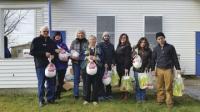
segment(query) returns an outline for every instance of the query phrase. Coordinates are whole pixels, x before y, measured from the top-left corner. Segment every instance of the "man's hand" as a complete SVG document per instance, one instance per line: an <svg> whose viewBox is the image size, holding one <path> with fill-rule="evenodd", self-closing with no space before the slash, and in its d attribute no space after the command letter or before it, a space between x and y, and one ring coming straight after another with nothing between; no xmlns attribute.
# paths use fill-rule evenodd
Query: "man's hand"
<svg viewBox="0 0 200 112"><path fill-rule="evenodd" d="M152 71L151 72L152 76L157 76L156 72L154 71L156 70Z"/></svg>
<svg viewBox="0 0 200 112"><path fill-rule="evenodd" d="M52 55L48 52L45 53L47 54L45 54L47 58L48 58Z"/></svg>
<svg viewBox="0 0 200 112"><path fill-rule="evenodd" d="M181 74L181 70L176 70L177 74Z"/></svg>
<svg viewBox="0 0 200 112"><path fill-rule="evenodd" d="M108 64L105 64L104 67L107 68L108 68Z"/></svg>
<svg viewBox="0 0 200 112"><path fill-rule="evenodd" d="M61 51L61 49L55 49L56 54L57 53L60 53Z"/></svg>

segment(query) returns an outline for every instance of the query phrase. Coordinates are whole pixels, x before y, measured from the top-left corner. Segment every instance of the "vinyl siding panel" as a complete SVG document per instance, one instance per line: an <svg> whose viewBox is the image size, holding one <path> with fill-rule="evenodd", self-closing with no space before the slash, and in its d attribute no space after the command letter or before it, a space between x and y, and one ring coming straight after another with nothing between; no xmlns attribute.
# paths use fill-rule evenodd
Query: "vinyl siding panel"
<svg viewBox="0 0 200 112"><path fill-rule="evenodd" d="M37 79L36 75L34 62L33 59L6 59L4 60L0 60L0 88L33 88L37 87Z"/></svg>
<svg viewBox="0 0 200 112"><path fill-rule="evenodd" d="M185 74L195 74L195 31L200 31L200 2L195 0L164 0L122 0L86 0L82 1L80 0L64 0L60 1L53 1L52 12L52 28L56 30L67 30L67 42L68 46L75 37L75 33L77 29L85 29L88 35L92 34L96 35L96 16L115 16L116 21L115 38L115 46L118 42L118 38L121 33L127 33L129 36L132 45L135 45L140 37L144 35L144 16L163 16L163 31L166 35L167 42L173 44L181 56L180 64L181 62L181 67Z"/></svg>

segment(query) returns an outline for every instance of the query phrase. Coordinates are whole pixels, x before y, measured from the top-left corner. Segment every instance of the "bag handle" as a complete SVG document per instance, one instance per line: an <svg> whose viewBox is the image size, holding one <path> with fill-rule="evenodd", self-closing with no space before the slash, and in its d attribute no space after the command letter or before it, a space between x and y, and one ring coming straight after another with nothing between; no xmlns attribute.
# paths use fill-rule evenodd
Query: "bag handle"
<svg viewBox="0 0 200 112"><path fill-rule="evenodd" d="M49 63L52 63L52 58L51 55L48 59Z"/></svg>

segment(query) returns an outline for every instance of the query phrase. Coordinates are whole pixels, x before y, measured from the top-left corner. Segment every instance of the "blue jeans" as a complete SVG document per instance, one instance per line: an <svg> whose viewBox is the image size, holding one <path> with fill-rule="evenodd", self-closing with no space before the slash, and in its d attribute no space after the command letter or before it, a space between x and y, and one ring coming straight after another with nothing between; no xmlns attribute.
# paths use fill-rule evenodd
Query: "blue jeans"
<svg viewBox="0 0 200 112"><path fill-rule="evenodd" d="M80 63L73 63L72 65L74 73L74 89L73 90L74 96L79 96L79 85L80 81L81 67L80 68L82 61L78 62ZM82 72L83 86L83 96L85 96L85 79L86 81L85 77L85 73Z"/></svg>
<svg viewBox="0 0 200 112"><path fill-rule="evenodd" d="M144 101L146 96L146 90L144 89L140 89L138 77L138 72L134 72L134 75L136 83L135 89L136 93L136 100L139 101Z"/></svg>
<svg viewBox="0 0 200 112"><path fill-rule="evenodd" d="M38 94L39 102L44 102L45 100L44 101L45 92L45 88L44 83L45 85L45 79L47 82L47 91L46 98L47 96L47 101L54 101L55 99L55 88L56 84L55 81L55 77L51 78L49 78L45 77L45 68L36 68L36 72L38 81Z"/></svg>

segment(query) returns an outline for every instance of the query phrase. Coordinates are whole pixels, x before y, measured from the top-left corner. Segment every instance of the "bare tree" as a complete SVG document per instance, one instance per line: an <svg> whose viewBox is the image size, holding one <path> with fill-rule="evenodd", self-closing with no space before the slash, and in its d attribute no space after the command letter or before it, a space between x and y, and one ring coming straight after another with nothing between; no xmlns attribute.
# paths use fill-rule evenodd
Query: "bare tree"
<svg viewBox="0 0 200 112"><path fill-rule="evenodd" d="M17 29L17 27L19 24L25 17L29 12L29 10L11 10L7 9L9 10L4 10L4 29L5 27L4 31L4 35L7 36L13 32L13 31Z"/></svg>

